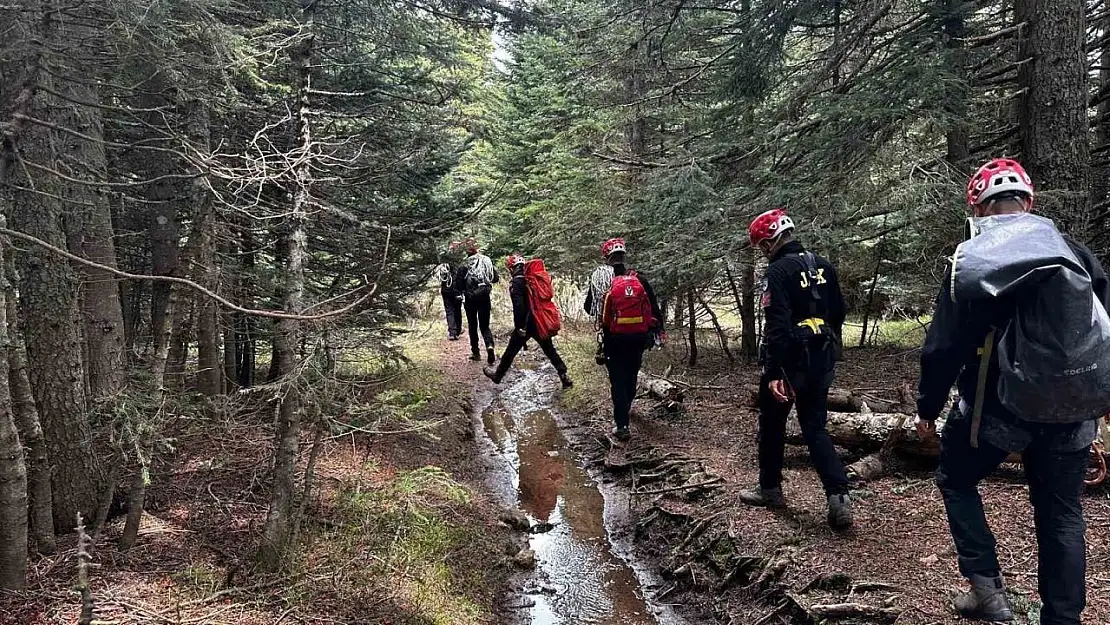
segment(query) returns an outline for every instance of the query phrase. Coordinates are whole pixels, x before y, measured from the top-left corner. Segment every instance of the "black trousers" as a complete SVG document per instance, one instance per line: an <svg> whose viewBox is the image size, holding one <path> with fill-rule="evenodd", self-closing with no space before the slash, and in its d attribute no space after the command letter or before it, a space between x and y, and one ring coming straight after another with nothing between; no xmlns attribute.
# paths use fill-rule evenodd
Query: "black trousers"
<svg viewBox="0 0 1110 625"><path fill-rule="evenodd" d="M843 464L839 458L826 428L828 413L827 405L828 387L823 385L795 388L795 402L780 403L773 396L768 387L770 381L765 375L760 382L759 404L760 410L758 444L760 483L761 488L779 488L782 482L786 423L792 404L797 403L797 414L803 437L809 449L811 460L820 478L827 495L848 494L848 480Z"/></svg>
<svg viewBox="0 0 1110 625"><path fill-rule="evenodd" d="M643 356L649 341L640 337L606 336L603 342L603 348L607 360L606 365L610 382L613 407L613 417L617 427L629 427L630 411L638 390L638 375L642 366Z"/></svg>
<svg viewBox="0 0 1110 625"><path fill-rule="evenodd" d="M449 336L454 337L460 336L462 331L462 301L453 295L443 294L442 297Z"/></svg>
<svg viewBox="0 0 1110 625"><path fill-rule="evenodd" d="M1090 459L1090 446L1074 451L1060 451L1056 439L1062 434L1047 432L1036 436L1022 454L1038 543L1038 584L1042 604L1040 619L1041 625L1079 625L1081 613L1085 606L1085 527L1081 499L1085 475ZM1010 455L980 438L977 449L970 446L970 419L954 410L945 424L941 444L941 453L936 479L944 501L961 573L966 577L976 574L990 576L1000 572L995 538L988 526L977 485Z"/></svg>
<svg viewBox="0 0 1110 625"><path fill-rule="evenodd" d="M530 339L536 341L545 355L560 375L567 373L567 367L555 348L551 338L541 339L531 335L521 337L514 332L498 365L497 374L499 378L505 375L517 355Z"/></svg>
<svg viewBox="0 0 1110 625"><path fill-rule="evenodd" d="M489 296L475 298L467 297L464 304L467 320L471 350L475 353L479 352L479 331L480 331L487 349L494 349L494 338L490 327L491 301Z"/></svg>

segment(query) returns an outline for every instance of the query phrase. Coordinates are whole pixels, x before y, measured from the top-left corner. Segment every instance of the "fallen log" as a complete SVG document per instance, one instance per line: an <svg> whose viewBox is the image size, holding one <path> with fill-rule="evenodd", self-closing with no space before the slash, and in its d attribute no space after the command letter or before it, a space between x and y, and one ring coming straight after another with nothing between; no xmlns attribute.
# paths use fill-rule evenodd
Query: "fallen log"
<svg viewBox="0 0 1110 625"><path fill-rule="evenodd" d="M833 388L829 392L828 404L829 410L837 412L859 413L863 412L886 413L912 413L916 407L904 402L899 402L858 395L847 389ZM759 386L754 384L747 384L743 387L747 394L749 405L758 406Z"/></svg>
<svg viewBox="0 0 1110 625"><path fill-rule="evenodd" d="M934 457L939 455L939 438L933 437L923 440L918 435L912 418L905 418L905 414L875 413L868 414L858 413L830 412L828 416L827 429L834 444L861 452L878 452L887 441L896 426L901 426L894 436L892 450L901 453L924 457ZM786 441L791 444L804 445L805 443L796 419L790 418L788 425ZM943 427L943 418L938 423L938 430Z"/></svg>
<svg viewBox="0 0 1110 625"><path fill-rule="evenodd" d="M651 397L661 403L667 410L674 411L681 409L684 398L685 392L682 388L664 379L641 372L638 378L639 387Z"/></svg>

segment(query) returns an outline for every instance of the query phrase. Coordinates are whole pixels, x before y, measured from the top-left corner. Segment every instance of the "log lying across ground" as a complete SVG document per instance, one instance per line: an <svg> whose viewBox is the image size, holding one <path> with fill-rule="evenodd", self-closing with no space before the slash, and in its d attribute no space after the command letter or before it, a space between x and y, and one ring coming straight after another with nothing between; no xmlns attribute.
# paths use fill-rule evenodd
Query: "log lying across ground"
<svg viewBox="0 0 1110 625"><path fill-rule="evenodd" d="M914 412L914 407L905 403L858 395L847 389L833 388L829 390L829 411L855 413L863 412L886 413L910 413ZM747 392L749 404L753 406L758 404L759 386L752 384L746 384L743 389Z"/></svg>
<svg viewBox="0 0 1110 625"><path fill-rule="evenodd" d="M681 408L684 397L684 389L664 379L642 372L638 376L639 387L651 397L661 403L667 410L676 411Z"/></svg>
<svg viewBox="0 0 1110 625"><path fill-rule="evenodd" d="M912 418L903 413L859 413L829 412L827 428L834 444L859 452L877 452L882 449L894 429L899 427L893 438L891 451L922 457L935 457L939 455L939 438L934 437L924 440L918 435ZM787 442L796 445L806 444L794 417L788 421ZM938 423L938 430L943 427L943 418Z"/></svg>

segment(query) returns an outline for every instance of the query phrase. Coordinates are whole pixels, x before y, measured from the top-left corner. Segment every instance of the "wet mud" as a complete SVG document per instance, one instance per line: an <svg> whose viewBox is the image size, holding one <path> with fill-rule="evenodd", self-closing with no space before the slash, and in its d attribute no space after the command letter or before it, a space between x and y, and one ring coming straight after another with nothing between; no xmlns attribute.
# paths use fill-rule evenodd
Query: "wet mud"
<svg viewBox="0 0 1110 625"><path fill-rule="evenodd" d="M535 554L535 568L520 577L512 607L517 613L517 621L529 625L591 624L596 625L677 625L683 623L669 606L654 603L650 598L660 591L661 583L646 566L632 558L632 532L627 495L622 490L598 481L604 478L584 470L565 434L564 425L554 407L559 382L547 364L542 369L517 371L496 389L480 384L476 389L474 420L477 440L489 464L488 487L502 505L522 511L529 521L528 546Z"/></svg>

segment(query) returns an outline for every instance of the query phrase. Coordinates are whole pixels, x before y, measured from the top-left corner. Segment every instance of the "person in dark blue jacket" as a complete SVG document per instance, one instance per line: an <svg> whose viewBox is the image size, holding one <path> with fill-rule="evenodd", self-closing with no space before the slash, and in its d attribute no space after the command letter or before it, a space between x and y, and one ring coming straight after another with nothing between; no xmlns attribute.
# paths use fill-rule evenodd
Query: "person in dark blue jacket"
<svg viewBox="0 0 1110 625"><path fill-rule="evenodd" d="M573 386L567 367L555 348L551 338L539 338L539 332L529 304L529 294L524 273L526 260L521 256L513 253L506 260L506 266L511 276L509 291L513 309L514 331L507 347L500 360L496 369L490 366L484 368L483 373L495 383L499 384L507 373L519 351L524 347L529 339L535 340L554 367L560 378L563 388L569 388Z"/></svg>
<svg viewBox="0 0 1110 625"><path fill-rule="evenodd" d="M812 461L824 487L828 502L827 521L834 529L844 530L852 527L853 519L846 472L827 431L828 396L841 346L840 339L846 312L835 268L824 258L809 252L793 237L794 223L784 210L774 209L758 216L749 227L750 243L761 250L769 260L761 302L765 317L759 402L759 485L740 493L741 502L757 506L779 506L783 504L782 483L786 422L792 406L796 407L798 421Z"/></svg>
<svg viewBox="0 0 1110 625"><path fill-rule="evenodd" d="M922 438L936 436L936 421L947 406L953 384L958 388L959 399L949 412L944 426L936 482L942 494L961 572L969 581L972 589L956 598L955 607L966 618L989 621L1013 620L996 551L996 540L988 526L977 485L1013 453L1021 453L1028 481L1039 548L1040 624L1045 625L1079 625L1085 602L1085 527L1080 498L1093 442L1097 435L1097 421L1069 424L1037 424L1021 421L1003 406L997 392L999 373L996 344L1003 334L998 331L989 351L985 348L992 328L1005 328L1015 313L1012 301L955 301L950 290L952 281L950 268L937 296L936 309L922 350L916 427ZM1010 159L994 159L979 169L968 184L968 201L977 217L1026 212L1032 209L1033 185L1021 165ZM1110 285L1103 267L1084 245L1064 237L1089 274L1095 295L1106 306L1110 306ZM975 445L971 444L976 399L981 407ZM986 377L980 382L981 357L988 352Z"/></svg>

